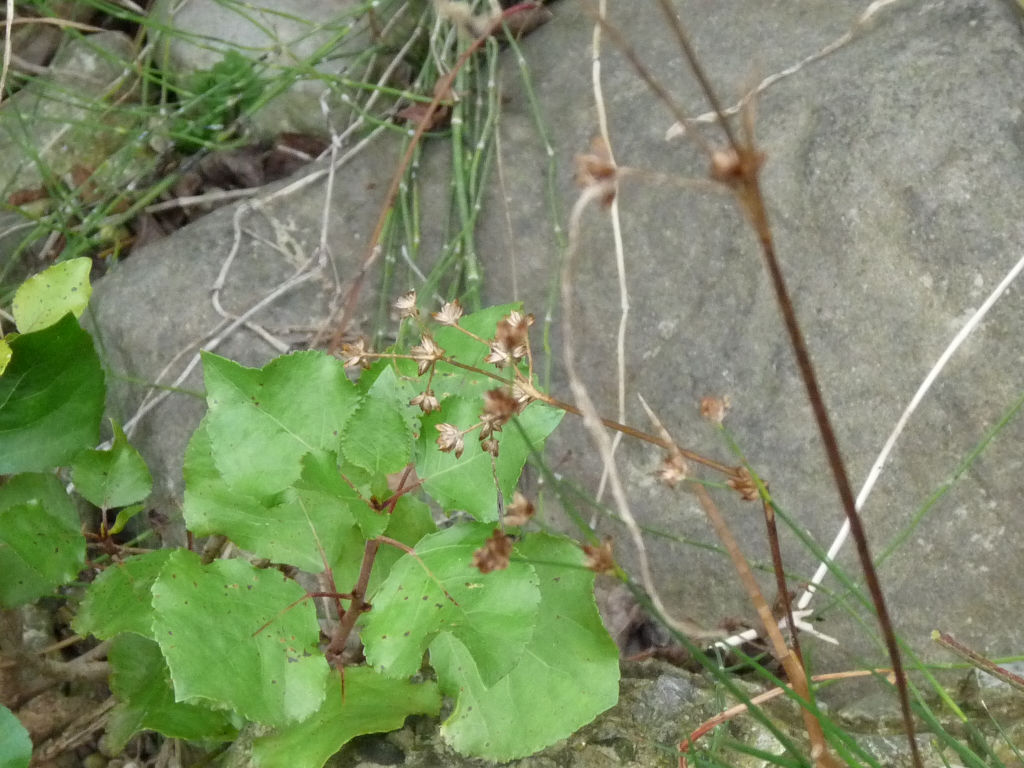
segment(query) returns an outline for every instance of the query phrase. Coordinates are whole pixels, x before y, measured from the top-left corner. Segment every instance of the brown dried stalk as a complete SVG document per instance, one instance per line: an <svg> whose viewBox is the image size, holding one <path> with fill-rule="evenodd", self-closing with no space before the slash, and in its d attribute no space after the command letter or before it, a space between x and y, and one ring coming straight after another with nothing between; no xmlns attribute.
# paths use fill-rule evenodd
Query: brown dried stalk
<svg viewBox="0 0 1024 768"><path fill-rule="evenodd" d="M857 510L855 500L838 444L803 334L799 324L777 256L759 183L759 173L764 156L757 150L752 138L752 129L748 127L748 135L743 143L729 151L716 153L712 160L712 177L731 188L757 235L786 329L825 450L829 465L855 544L867 587L872 599L893 669L905 727L913 763L917 768L923 765L916 740L906 676L888 608L872 558L863 523Z"/></svg>
<svg viewBox="0 0 1024 768"><path fill-rule="evenodd" d="M787 646L769 606L763 595L750 567L728 525L707 491L701 483L693 483L692 487L719 539L729 554L737 573L747 592L748 598L754 606L761 620L764 630L772 645L774 655L782 665L795 694L805 703L813 700L807 681L807 676L801 661ZM814 713L802 705L801 713L811 746L811 756L817 768L841 768L839 764L829 751L822 728Z"/></svg>
<svg viewBox="0 0 1024 768"><path fill-rule="evenodd" d="M668 0L659 0L659 4L672 29L693 73L710 103L727 138L728 147L711 153L711 178L732 191L757 235L776 298L825 450L829 466L846 516L892 666L913 763L916 768L923 766L916 740L906 676L892 623L878 576L873 564L864 526L857 511L854 497L838 444L807 347L777 256L759 181L764 156L757 148L753 138L752 110L746 111L746 137L741 141L729 125L716 95L690 43L684 26ZM672 113L679 121L681 112L664 87L660 85L628 46L623 47L622 35L597 14L589 0L581 0L584 7L614 42L618 44L637 72L659 99L668 104ZM706 148L707 142L701 137L699 143Z"/></svg>
<svg viewBox="0 0 1024 768"><path fill-rule="evenodd" d="M741 703L722 712L706 721L699 726L686 738L681 741L678 746L679 756L678 768L688 768L686 753L698 740L718 726L746 712L749 706L745 703ZM814 675L810 680L815 683L851 679L869 676L891 676L891 670L882 668L870 670L858 670ZM785 693L785 689L777 687L750 698L750 704L758 706Z"/></svg>
<svg viewBox="0 0 1024 768"><path fill-rule="evenodd" d="M1024 678L999 665L960 642L947 633L942 633L937 630L933 630L931 637L935 641L967 661L975 667L1001 680L1019 691L1024 691Z"/></svg>

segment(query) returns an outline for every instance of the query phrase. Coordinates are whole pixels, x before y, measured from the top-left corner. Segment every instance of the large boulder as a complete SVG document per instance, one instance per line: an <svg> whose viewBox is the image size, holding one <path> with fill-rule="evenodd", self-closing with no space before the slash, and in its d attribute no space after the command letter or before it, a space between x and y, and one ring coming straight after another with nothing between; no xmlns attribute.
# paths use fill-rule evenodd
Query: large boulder
<svg viewBox="0 0 1024 768"><path fill-rule="evenodd" d="M685 3L678 7L711 82L726 105L764 78L772 81L757 100L756 140L768 158L761 178L775 241L855 491L861 486L909 400L951 340L1022 255L1024 228L1009 202L1018 196L1022 158L1020 88L1024 75L1019 10L1004 3L979 1L873 5L873 15L830 3ZM826 550L844 518L756 238L728 191L707 182L708 157L691 141L664 138L674 120L604 35L600 78L617 163L649 172L623 184L619 193L629 310L624 339L626 423L653 431L637 396L642 395L679 444L730 465L739 462L730 439L768 483L781 510ZM928 638L933 628L950 631L985 654L1013 654L1024 644L1017 597L1024 573L1013 531L1018 510L1021 424L1013 419L972 463L973 451L1020 397L1023 308L1013 286L954 356L908 423L862 511L897 631L925 658L948 659ZM562 305L557 291L567 213L580 192L572 183L573 157L588 150L598 127L591 78L592 21L573 3L521 45L533 79L528 90L513 56L501 70L501 185L494 184L477 233L488 299L520 298L551 329L553 393L572 400L563 367ZM644 536L658 591L672 613L710 627L754 614L694 495L661 487L654 476L662 452L627 438L616 452L617 468ZM618 418L617 342L621 300L609 215L596 204L585 215L572 283L575 364L602 416ZM709 110L662 15L613 2L609 19L689 116ZM841 639L838 647L807 639L820 669L886 663L869 610L830 576L814 602L821 631ZM579 420L569 419L548 444L552 470L594 495L601 484L603 464ZM755 566L770 565L761 509L728 491L713 494ZM820 559L787 531L781 543L793 589L810 578ZM698 402L706 395L729 396L728 438L700 418ZM619 520L598 512L598 531L614 535L616 550L638 574L634 546ZM859 564L848 542L836 564L860 584ZM792 67L849 34L848 42L780 79ZM776 589L767 567L759 578L770 601ZM704 125L714 147L724 146L721 134ZM705 481L722 480L713 472L697 471Z"/></svg>

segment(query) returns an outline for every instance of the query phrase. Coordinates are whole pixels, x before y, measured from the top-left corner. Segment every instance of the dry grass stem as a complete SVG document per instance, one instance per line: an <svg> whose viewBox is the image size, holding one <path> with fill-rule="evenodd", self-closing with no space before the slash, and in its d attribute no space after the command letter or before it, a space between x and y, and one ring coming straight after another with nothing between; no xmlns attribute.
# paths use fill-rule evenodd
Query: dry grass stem
<svg viewBox="0 0 1024 768"><path fill-rule="evenodd" d="M731 530L707 491L700 483L692 483L692 487L716 534L729 554L737 574L758 614L775 656L784 668L794 693L802 699L801 713L811 746L811 756L818 768L841 768L839 764L829 751L821 725L815 716L803 703L813 701L802 662L787 647L769 606Z"/></svg>
<svg viewBox="0 0 1024 768"><path fill-rule="evenodd" d="M636 52L617 28L607 22L603 15L594 6L592 0L580 0L582 7L627 59L641 78L656 96L666 107L679 124L686 125L692 122L668 91L653 75L640 59ZM694 130L688 133L709 156L713 149L699 131Z"/></svg>
<svg viewBox="0 0 1024 768"><path fill-rule="evenodd" d="M8 72L10 67L12 52L12 27L15 22L14 15L15 15L14 0L6 0L6 17L4 27L4 46L2 66L0 70L0 104L2 104L4 97Z"/></svg>
<svg viewBox="0 0 1024 768"><path fill-rule="evenodd" d="M861 14L848 31L816 52L809 55L792 65L761 80L756 87L750 90L735 104L723 109L709 111L692 118L686 123L677 121L667 131L665 137L667 141L687 134L689 125L719 122L723 116L732 116L740 113L748 102L776 83L798 72L808 65L830 55L852 41L864 29L869 25L876 13L897 0L876 0Z"/></svg>
<svg viewBox="0 0 1024 768"><path fill-rule="evenodd" d="M624 423L626 419L626 374L625 341L630 306L625 263L625 259L617 185L616 189L610 193L610 203L608 207L608 217L611 228L619 290L620 306L620 315L616 341L616 349L618 396L617 420ZM598 121L599 135L613 175L617 166L611 141L601 79L601 24L595 24L592 39L592 82ZM597 501L602 500L608 477L608 467L604 468L596 494ZM613 457L621 441L622 433L616 433L612 442L611 450ZM598 12L603 20L607 10L607 0L600 0Z"/></svg>
<svg viewBox="0 0 1024 768"><path fill-rule="evenodd" d="M749 708L747 704L741 703L724 711L704 722L679 744L679 768L687 768L686 752L701 738L718 726L746 712ZM871 676L891 676L891 669L882 669L860 670L819 674L812 677L811 682L816 683L854 679ZM750 705L759 706L784 694L787 690L779 686L750 698Z"/></svg>
<svg viewBox="0 0 1024 768"><path fill-rule="evenodd" d="M612 457L612 444L594 404L576 369L574 358L575 350L575 334L572 317L574 304L572 292L574 263L580 240L580 225L583 213L588 206L613 190L613 182L607 181L585 188L574 205L569 218L569 241L560 279L563 320L563 357L570 386L585 427L597 449L603 465L609 468L609 483L617 512L626 526L638 556L642 584L655 608L664 620L677 631L697 639L714 639L722 636L722 631L708 630L688 620L674 618L666 609L655 586L642 532L632 512Z"/></svg>

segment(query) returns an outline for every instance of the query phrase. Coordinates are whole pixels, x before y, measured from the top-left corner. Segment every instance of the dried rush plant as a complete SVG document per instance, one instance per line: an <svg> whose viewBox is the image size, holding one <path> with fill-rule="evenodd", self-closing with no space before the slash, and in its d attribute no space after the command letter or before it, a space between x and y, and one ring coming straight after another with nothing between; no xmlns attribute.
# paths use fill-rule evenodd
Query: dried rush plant
<svg viewBox="0 0 1024 768"><path fill-rule="evenodd" d="M824 448L838 495L856 546L856 550L889 656L913 765L922 765L916 738L905 671L881 585L874 567L866 536L815 370L779 262L758 177L766 157L754 141L753 93L745 101L742 135L733 127L702 66L679 16L669 0L658 0L658 5L693 75L709 103L722 137L720 144L708 139L647 67L618 29L606 21L606 2L580 1L596 25L595 42L603 34L617 47L652 93L667 107L679 126L708 156L710 181L730 191L758 240L765 265ZM591 153L578 158L578 177L585 188L570 216L570 243L561 279L564 321L565 360L575 398L606 466L611 466L611 446L572 360L573 337L571 280L583 209L597 200L612 208L619 183L630 175L644 176L643 172L617 167L612 155L598 78L594 78L601 132ZM788 645L735 539L706 489L699 483L690 484L715 531L725 547L763 625L763 630L801 708L815 766L840 766L830 750L815 712L816 708L795 630ZM799 627L791 605L775 528L771 499L761 481L742 468L734 468L727 482L749 500L762 500L785 627ZM632 534L641 557L641 577L657 612L671 623L653 588L638 527L631 515L615 471L609 472L610 486L618 511ZM676 482L686 476L682 458L686 454L647 408L668 451L661 477ZM693 626L675 626L685 635L694 636ZM720 408L709 402L709 409L720 413Z"/></svg>

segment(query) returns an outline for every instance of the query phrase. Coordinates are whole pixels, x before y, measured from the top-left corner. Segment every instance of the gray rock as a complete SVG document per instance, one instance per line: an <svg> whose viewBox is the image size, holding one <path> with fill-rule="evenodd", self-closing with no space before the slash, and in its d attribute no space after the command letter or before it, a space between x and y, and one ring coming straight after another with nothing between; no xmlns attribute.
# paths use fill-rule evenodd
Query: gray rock
<svg viewBox="0 0 1024 768"><path fill-rule="evenodd" d="M0 105L0 198L9 201L12 195L46 188L51 191L58 182L74 190L81 182L75 178L76 171L90 173L90 183L100 190L119 189L137 178L145 168L146 147L133 147L127 139L138 126L139 117L128 110L113 106L132 102L139 79L130 65L135 55L133 42L125 33L110 31L66 40L44 75L36 78ZM0 238L0 261L5 270L14 266L10 255L21 246L36 219L60 200L28 204L29 216L5 212Z"/></svg>
<svg viewBox="0 0 1024 768"><path fill-rule="evenodd" d="M948 342L1021 255L1024 226L1006 202L1016 195L1024 146L1019 83L1024 80L1019 11L1003 3L979 1L892 4L846 46L769 88L758 101L757 140L767 155L763 183L776 244L855 489L861 485L900 413ZM755 239L728 195L634 182L622 185L620 198L631 309L626 338L627 424L648 428L639 393L681 444L727 463L736 463L725 439L699 417L698 403L705 394L731 397L726 426L794 523L826 548L844 519ZM1018 397L1024 341L1015 330L1024 320L1018 289L1011 288L952 361L910 422L863 512L875 555L899 545L879 569L897 629L924 659L948 658L928 641L930 629L950 627L983 654L1010 654L1023 643L1016 591L1024 576L1015 538L1022 426L1014 420L934 507L929 501ZM513 60L502 69L504 193L494 190L477 235L488 300L509 300L516 263L519 296L539 318L552 314L553 393L569 395L561 363L560 302L549 300L562 252L552 231L546 191L549 160ZM727 617L754 617L726 556L690 544L718 544L695 498L655 483L659 451L628 440L619 447L618 464L635 516L654 533L645 539L659 591L672 613L713 627ZM747 4L720 8L693 3L681 9L698 52L724 102L729 103L756 77L781 71L844 34L860 11L832 4ZM568 168L597 131L590 80L591 24L573 4L558 7L558 18L522 43L558 168L554 181L562 212L576 199ZM602 415L616 416L615 342L620 304L607 215L588 211L573 286L577 365ZM687 178L704 178L708 162L690 144L663 140L671 120L607 41L602 83L618 163ZM691 115L707 110L660 15L613 4L610 17ZM818 597L819 629L843 640L838 648L807 639L820 668L885 662L884 652L832 600ZM595 490L602 465L578 421L569 419L549 443L549 459L560 475ZM761 511L719 491L717 500L752 562L769 563ZM794 586L809 578L818 560L786 533L781 544ZM616 551L636 574L636 560L624 526L602 519L599 529L616 535ZM857 579L860 569L848 544L837 562ZM766 575L761 583L770 601L775 583Z"/></svg>
<svg viewBox="0 0 1024 768"><path fill-rule="evenodd" d="M0 116L0 187L6 196L17 190L41 186L44 177L63 178L75 164L96 169L122 146L126 122L134 119L122 110L103 109L119 98L129 98L138 81L130 67L134 52L131 38L120 32L102 32L68 41L57 54L49 69L50 77L37 79L4 102ZM118 168L122 175L105 181L128 181L133 168Z"/></svg>

